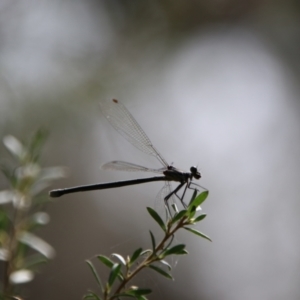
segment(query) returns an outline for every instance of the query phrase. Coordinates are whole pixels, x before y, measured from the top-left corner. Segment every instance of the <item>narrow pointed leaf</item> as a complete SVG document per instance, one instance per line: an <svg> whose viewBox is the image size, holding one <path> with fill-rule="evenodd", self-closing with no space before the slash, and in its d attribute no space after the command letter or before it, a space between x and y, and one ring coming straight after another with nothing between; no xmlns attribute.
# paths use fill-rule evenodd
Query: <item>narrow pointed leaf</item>
<svg viewBox="0 0 300 300"><path fill-rule="evenodd" d="M110 255L114 257L115 257L124 265L126 265L126 262L124 258L122 258L124 257L119 254L115 253L114 253Z"/></svg>
<svg viewBox="0 0 300 300"><path fill-rule="evenodd" d="M20 141L18 139L11 135L8 135L3 138L3 142L5 146L10 152L12 154L18 158L20 160L22 160L26 154L26 151L24 147Z"/></svg>
<svg viewBox="0 0 300 300"><path fill-rule="evenodd" d="M194 223L196 223L204 219L207 215L206 214L202 214L200 215L194 219Z"/></svg>
<svg viewBox="0 0 300 300"><path fill-rule="evenodd" d="M126 293L117 294L113 295L110 299L115 299L117 298L118 300L126 297L127 298L132 298L140 300L142 299L142 296L134 295L129 292L124 292Z"/></svg>
<svg viewBox="0 0 300 300"><path fill-rule="evenodd" d="M156 245L155 238L152 232L150 231L151 240L153 253L155 253Z"/></svg>
<svg viewBox="0 0 300 300"><path fill-rule="evenodd" d="M205 191L201 193L189 204L188 211L191 211L193 208L194 207L196 208L202 204L206 199L208 195L208 191Z"/></svg>
<svg viewBox="0 0 300 300"><path fill-rule="evenodd" d="M54 257L55 255L55 251L53 247L51 246L46 242L40 238L29 232L23 232L19 237L19 241L25 244L39 252L47 258L49 259Z"/></svg>
<svg viewBox="0 0 300 300"><path fill-rule="evenodd" d="M103 255L98 255L97 258L105 265L110 268L112 268L114 264L114 262L107 257Z"/></svg>
<svg viewBox="0 0 300 300"><path fill-rule="evenodd" d="M188 218L191 219L195 216L197 207L196 206L192 206L190 207L189 208L187 214L188 214Z"/></svg>
<svg viewBox="0 0 300 300"><path fill-rule="evenodd" d="M97 271L91 261L87 260L86 261L86 262L90 268L96 280L96 281L101 289L102 291L103 289L102 283Z"/></svg>
<svg viewBox="0 0 300 300"><path fill-rule="evenodd" d="M136 250L133 254L130 259L130 264L131 264L138 259L143 250L141 249L143 248L140 248Z"/></svg>
<svg viewBox="0 0 300 300"><path fill-rule="evenodd" d="M165 277L173 280L173 278L169 273L158 267L153 265L151 265L148 267L154 270L159 273Z"/></svg>
<svg viewBox="0 0 300 300"><path fill-rule="evenodd" d="M115 263L111 269L110 276L109 274L108 284L110 288L113 284L115 280L119 274L121 269L121 264L116 263L116 265Z"/></svg>
<svg viewBox="0 0 300 300"><path fill-rule="evenodd" d="M182 210L174 216L171 221L172 223L173 224L180 220L182 217L183 219L184 214L185 216L187 212L187 210Z"/></svg>
<svg viewBox="0 0 300 300"><path fill-rule="evenodd" d="M116 294L111 297L111 299L117 298L120 299L123 297L134 298L140 300L148 299L142 296L145 295L152 293L151 292L153 291L149 289L140 289L136 287L137 288L127 290L126 292L120 294Z"/></svg>
<svg viewBox="0 0 300 300"><path fill-rule="evenodd" d="M178 255L184 255L188 254L188 252L185 248L184 250L180 251L177 253L175 254Z"/></svg>
<svg viewBox="0 0 300 300"><path fill-rule="evenodd" d="M182 228L187 229L185 230L189 231L197 235L206 239L210 241L212 241L208 236L204 234L197 230L191 228L185 227Z"/></svg>
<svg viewBox="0 0 300 300"><path fill-rule="evenodd" d="M197 195L198 190L194 190L193 194L189 203L189 205L193 202Z"/></svg>
<svg viewBox="0 0 300 300"><path fill-rule="evenodd" d="M163 251L163 255L164 257L172 254L178 254L185 249L185 245L184 244L180 244L178 245L177 245L169 249L167 249L164 253Z"/></svg>
<svg viewBox="0 0 300 300"><path fill-rule="evenodd" d="M22 267L27 269L34 270L39 266L39 265L44 264L48 262L48 259L46 258L42 255L38 253L36 254L34 254L26 258L26 260L24 262Z"/></svg>
<svg viewBox="0 0 300 300"><path fill-rule="evenodd" d="M160 263L164 265L168 267L167 268L169 269L170 272L172 269L171 265L166 261L164 260L159 260L159 264Z"/></svg>
<svg viewBox="0 0 300 300"><path fill-rule="evenodd" d="M147 207L147 209L149 213L153 218L159 225L163 230L165 233L166 231L166 227L163 221L159 215L158 215L156 211L149 207Z"/></svg>
<svg viewBox="0 0 300 300"><path fill-rule="evenodd" d="M13 173L6 165L0 164L0 169L6 178L11 184L14 188L16 180L16 179Z"/></svg>
<svg viewBox="0 0 300 300"><path fill-rule="evenodd" d="M10 224L10 222L11 222L9 217L7 211L5 211L0 205L0 228L1 232L3 230L7 230ZM1 191L0 194L1 195ZM1 200L1 197L0 198Z"/></svg>
<svg viewBox="0 0 300 300"><path fill-rule="evenodd" d="M47 138L48 134L48 133L46 130L40 129L36 131L29 144L28 147L29 152L33 161L37 161L38 160L41 149Z"/></svg>
<svg viewBox="0 0 300 300"><path fill-rule="evenodd" d="M142 251L140 255L140 256L144 256L149 254L150 256L153 252L153 251L149 249L145 249L147 250Z"/></svg>
<svg viewBox="0 0 300 300"><path fill-rule="evenodd" d="M112 298L109 299L116 299L114 298L121 299L123 298L121 297L133 298L137 299L137 297L133 295L126 293L122 293L120 294L116 294L110 297Z"/></svg>
<svg viewBox="0 0 300 300"><path fill-rule="evenodd" d="M89 291L89 293L83 297L83 300L102 300L97 294L91 291Z"/></svg>
<svg viewBox="0 0 300 300"><path fill-rule="evenodd" d="M149 294L153 291L150 289L134 289L129 291L125 294L128 294L136 296L140 296Z"/></svg>

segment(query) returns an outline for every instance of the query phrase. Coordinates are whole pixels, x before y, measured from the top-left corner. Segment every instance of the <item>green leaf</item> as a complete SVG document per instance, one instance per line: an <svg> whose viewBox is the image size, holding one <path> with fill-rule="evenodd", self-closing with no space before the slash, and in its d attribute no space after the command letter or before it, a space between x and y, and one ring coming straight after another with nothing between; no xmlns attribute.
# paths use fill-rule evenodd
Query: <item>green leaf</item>
<svg viewBox="0 0 300 300"><path fill-rule="evenodd" d="M120 294L116 294L110 297L110 299L114 299L116 298L121 299L123 297L134 298L136 299L137 297L133 295L126 293L122 293Z"/></svg>
<svg viewBox="0 0 300 300"><path fill-rule="evenodd" d="M150 289L132 289L129 291L125 293L136 296L140 296L149 294L153 291Z"/></svg>
<svg viewBox="0 0 300 300"><path fill-rule="evenodd" d="M19 235L18 240L22 243L28 246L37 251L49 259L54 257L55 255L55 251L53 247L43 240L37 236L32 233L28 232L21 232L23 233Z"/></svg>
<svg viewBox="0 0 300 300"><path fill-rule="evenodd" d="M98 284L101 289L102 291L103 289L102 283L97 271L91 261L87 260L86 261L86 262L90 268Z"/></svg>
<svg viewBox="0 0 300 300"><path fill-rule="evenodd" d="M207 215L206 214L202 214L200 215L193 220L194 223L196 223L204 219Z"/></svg>
<svg viewBox="0 0 300 300"><path fill-rule="evenodd" d="M98 255L97 258L105 265L111 269L113 267L114 263L114 262L107 257L103 255Z"/></svg>
<svg viewBox="0 0 300 300"><path fill-rule="evenodd" d="M160 255L163 255L164 257L169 255L176 254L181 254L181 252L185 249L185 245L184 244L181 244L177 245L169 249L165 249L167 250L165 251Z"/></svg>
<svg viewBox="0 0 300 300"><path fill-rule="evenodd" d="M178 221L184 217L186 215L187 211L188 210L182 210L174 216L171 221L172 224L176 223Z"/></svg>
<svg viewBox="0 0 300 300"><path fill-rule="evenodd" d="M198 190L195 189L192 196L190 201L189 204L189 205L193 202L197 195Z"/></svg>
<svg viewBox="0 0 300 300"><path fill-rule="evenodd" d="M0 164L0 168L2 172L6 178L10 183L14 188L16 183L16 178L14 173L5 165L4 164Z"/></svg>
<svg viewBox="0 0 300 300"><path fill-rule="evenodd" d="M114 253L110 255L113 257L115 257L124 265L126 265L126 262L124 258L122 258L124 257L119 254L115 253Z"/></svg>
<svg viewBox="0 0 300 300"><path fill-rule="evenodd" d="M147 207L147 209L149 213L153 218L159 225L163 230L165 233L166 231L166 227L163 221L159 215L158 215L156 211L149 207Z"/></svg>
<svg viewBox="0 0 300 300"><path fill-rule="evenodd" d="M98 255L97 257L100 261L101 262L109 268L111 269L114 265L114 262L109 258L103 255ZM119 272L118 277L121 281L122 280L124 279L122 274L120 273Z"/></svg>
<svg viewBox="0 0 300 300"><path fill-rule="evenodd" d="M89 291L87 295L84 295L83 300L101 300L101 298L95 293L91 291Z"/></svg>
<svg viewBox="0 0 300 300"><path fill-rule="evenodd" d="M193 219L194 215L195 216L197 208L196 206L192 206L190 207L189 208L187 214L188 214L188 218L189 220Z"/></svg>
<svg viewBox="0 0 300 300"><path fill-rule="evenodd" d="M156 245L155 238L152 232L150 231L151 240L153 253L155 253Z"/></svg>
<svg viewBox="0 0 300 300"><path fill-rule="evenodd" d="M133 298L141 300L148 299L142 296L145 295L152 293L152 290L148 289L140 289L136 287L137 288L131 288L123 293L120 294L116 294L111 297L111 299L116 298L120 298L124 297Z"/></svg>
<svg viewBox="0 0 300 300"><path fill-rule="evenodd" d="M48 132L47 131L43 129L40 129L36 131L33 137L32 137L28 146L28 150L30 154L31 160L31 161L35 162L38 160L41 150L42 147L46 140L48 136Z"/></svg>
<svg viewBox="0 0 300 300"><path fill-rule="evenodd" d="M190 212L194 209L200 206L206 199L208 195L208 191L205 191L201 193L189 204L188 211Z"/></svg>
<svg viewBox="0 0 300 300"><path fill-rule="evenodd" d="M1 230L9 232L8 227L9 229L10 224L10 220L8 214L9 213L4 210L1 206L0 209L0 230L3 231ZM1 198L1 193L3 192L0 192L0 200ZM1 242L1 238L0 240Z"/></svg>
<svg viewBox="0 0 300 300"><path fill-rule="evenodd" d="M204 234L197 230L191 228L185 227L182 228L187 229L185 230L189 231L197 235L206 239L210 241L212 241L208 236Z"/></svg>
<svg viewBox="0 0 300 300"><path fill-rule="evenodd" d="M153 265L149 265L148 267L154 270L159 273L165 277L173 280L173 278L169 273L158 267Z"/></svg>
<svg viewBox="0 0 300 300"><path fill-rule="evenodd" d="M10 153L21 161L23 160L27 153L23 145L18 139L11 135L8 135L3 138L3 142L5 146Z"/></svg>
<svg viewBox="0 0 300 300"><path fill-rule="evenodd" d="M119 274L121 269L121 264L115 263L111 269L110 276L109 274L108 284L110 288L113 284L115 280Z"/></svg>
<svg viewBox="0 0 300 300"><path fill-rule="evenodd" d="M36 254L34 254L26 258L23 265L22 264L22 268L34 270L36 270L36 269L39 265L44 264L48 262L48 259L47 259L42 255L38 253Z"/></svg>
<svg viewBox="0 0 300 300"><path fill-rule="evenodd" d="M185 249L181 251L176 254L177 255L184 255L188 254L188 251Z"/></svg>
<svg viewBox="0 0 300 300"><path fill-rule="evenodd" d="M139 257L143 250L141 249L143 248L140 248L135 251L134 252L130 259L130 264L131 266L133 262L137 260L138 256Z"/></svg>
<svg viewBox="0 0 300 300"><path fill-rule="evenodd" d="M147 250L142 251L140 255L140 256L144 256L149 254L150 256L153 252L153 251L149 249L145 249Z"/></svg>

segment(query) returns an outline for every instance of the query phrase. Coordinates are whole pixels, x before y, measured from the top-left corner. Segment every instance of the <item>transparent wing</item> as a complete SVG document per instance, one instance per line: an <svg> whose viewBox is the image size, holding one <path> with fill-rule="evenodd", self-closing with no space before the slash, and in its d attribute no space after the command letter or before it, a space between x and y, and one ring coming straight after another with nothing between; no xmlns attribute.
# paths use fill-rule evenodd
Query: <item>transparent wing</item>
<svg viewBox="0 0 300 300"><path fill-rule="evenodd" d="M176 196L174 194L165 202L164 198L172 192L173 190L171 182L167 181L166 181L163 187L159 192L155 199L154 208L157 212L163 219L168 220L170 217L170 212L173 216L175 214L175 210L174 210L178 205L178 200Z"/></svg>
<svg viewBox="0 0 300 300"><path fill-rule="evenodd" d="M173 206L179 205L178 201L180 202L178 198L174 195L173 195L168 199L167 203L165 203L164 198L168 195L173 191L173 188L171 182L166 182L164 186L160 191L157 196L155 200L154 208L159 215L164 219L162 220L168 220L170 217L169 213L171 212L174 217L175 212L173 208ZM171 268L175 268L179 260L179 255L175 256L174 255L170 256L166 257L168 258L163 258L173 267ZM177 235L175 235L171 245L175 245L178 244L178 240L176 239Z"/></svg>
<svg viewBox="0 0 300 300"><path fill-rule="evenodd" d="M163 220L168 220L169 214L168 207L166 207L166 203L165 203L164 199L171 191L171 185L169 182L165 182L164 186L161 189L157 195L154 204L154 208L156 212L160 215Z"/></svg>
<svg viewBox="0 0 300 300"><path fill-rule="evenodd" d="M149 172L158 173L162 174L165 169L166 171L166 168L154 169L149 168L135 164L127 162L121 161L111 161L101 166L102 169L109 170L128 171L138 171Z"/></svg>
<svg viewBox="0 0 300 300"><path fill-rule="evenodd" d="M134 146L145 153L156 157L166 168L168 164L165 160L156 149L155 149L150 140L137 122L124 105L117 100L113 99L114 100L100 102L100 108L103 114L113 127L126 139Z"/></svg>

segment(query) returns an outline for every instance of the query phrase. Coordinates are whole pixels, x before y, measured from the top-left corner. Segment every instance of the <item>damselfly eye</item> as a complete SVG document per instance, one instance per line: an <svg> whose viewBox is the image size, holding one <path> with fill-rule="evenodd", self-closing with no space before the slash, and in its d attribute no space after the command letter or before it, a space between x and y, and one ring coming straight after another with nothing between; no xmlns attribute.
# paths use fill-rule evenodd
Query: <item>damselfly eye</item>
<svg viewBox="0 0 300 300"><path fill-rule="evenodd" d="M196 173L197 172L197 168L194 166L193 165L190 169L190 170L192 173Z"/></svg>
<svg viewBox="0 0 300 300"><path fill-rule="evenodd" d="M200 179L201 177L200 173L198 172L195 174L194 175L195 179Z"/></svg>
<svg viewBox="0 0 300 300"><path fill-rule="evenodd" d="M200 172L198 172L197 167L193 166L190 168L190 170L192 174L195 179L200 179L201 177Z"/></svg>

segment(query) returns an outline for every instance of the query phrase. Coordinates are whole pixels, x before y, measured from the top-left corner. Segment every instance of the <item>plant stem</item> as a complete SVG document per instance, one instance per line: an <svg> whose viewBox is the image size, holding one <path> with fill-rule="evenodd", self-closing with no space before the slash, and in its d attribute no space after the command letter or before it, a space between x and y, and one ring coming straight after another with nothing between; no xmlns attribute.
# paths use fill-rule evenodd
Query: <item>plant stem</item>
<svg viewBox="0 0 300 300"><path fill-rule="evenodd" d="M130 280L138 273L143 269L152 263L156 261L160 260L156 255L156 253L164 248L164 245L169 238L173 236L176 231L185 225L184 223L185 219L186 218L182 218L175 227L171 230L173 224L169 223L168 222L167 231L165 235L165 236L162 240L156 247L154 252L142 262L141 263L136 269L129 274L128 269L126 276L119 286L115 292L115 294L119 294L121 291Z"/></svg>
<svg viewBox="0 0 300 300"><path fill-rule="evenodd" d="M13 291L13 287L9 279L12 272L14 271L15 267L15 260L17 251L17 247L18 243L17 238L20 231L19 224L20 224L23 217L22 209L18 208L19 207L14 207L14 210L12 220L11 219L10 237L8 245L8 259L5 264L4 271L4 284L3 288L4 292L4 295L11 296L12 296Z"/></svg>

